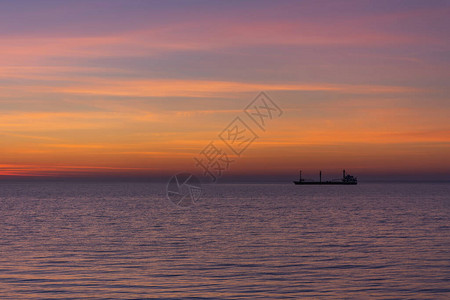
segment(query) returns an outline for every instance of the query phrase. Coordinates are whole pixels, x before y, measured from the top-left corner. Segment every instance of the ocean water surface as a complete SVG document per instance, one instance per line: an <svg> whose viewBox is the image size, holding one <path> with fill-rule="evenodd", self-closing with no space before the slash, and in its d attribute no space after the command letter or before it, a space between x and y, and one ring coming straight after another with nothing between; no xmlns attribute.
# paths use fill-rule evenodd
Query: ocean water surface
<svg viewBox="0 0 450 300"><path fill-rule="evenodd" d="M450 184L440 183L421 184L403 183L390 184L362 183L356 186L295 186L291 184L229 184L203 185L204 195L195 207L176 208L165 199L165 185L145 183L4 182L0 184L0 299L286 299L450 299Z"/></svg>

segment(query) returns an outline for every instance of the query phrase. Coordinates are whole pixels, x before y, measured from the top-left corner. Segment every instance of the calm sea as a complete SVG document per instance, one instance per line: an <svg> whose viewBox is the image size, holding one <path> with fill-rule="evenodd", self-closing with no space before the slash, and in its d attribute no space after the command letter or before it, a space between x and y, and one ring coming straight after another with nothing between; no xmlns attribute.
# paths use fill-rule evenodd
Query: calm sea
<svg viewBox="0 0 450 300"><path fill-rule="evenodd" d="M232 184L204 185L204 196L196 206L186 209L175 208L165 200L165 185L140 183L0 183L0 299L133 299L152 298L175 299L289 299L309 298L320 299L450 299L450 184L360 184L356 186L295 186L291 184Z"/></svg>

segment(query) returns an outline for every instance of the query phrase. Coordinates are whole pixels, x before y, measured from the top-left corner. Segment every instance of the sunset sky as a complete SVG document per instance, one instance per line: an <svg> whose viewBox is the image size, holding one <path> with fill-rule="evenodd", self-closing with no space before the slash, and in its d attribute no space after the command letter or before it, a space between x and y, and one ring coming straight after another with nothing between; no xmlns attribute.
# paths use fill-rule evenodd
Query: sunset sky
<svg viewBox="0 0 450 300"><path fill-rule="evenodd" d="M407 178L450 179L450 1L122 1L1 1L0 6L0 178L43 177L140 177L162 179L180 171L201 172L194 159L211 141L232 154L218 136L236 117L240 117L259 137L224 172L224 178L296 178L300 168L311 178L320 170L332 177L338 177L343 168L362 179ZM269 121L264 132L242 111L261 91L265 91L284 113Z"/></svg>

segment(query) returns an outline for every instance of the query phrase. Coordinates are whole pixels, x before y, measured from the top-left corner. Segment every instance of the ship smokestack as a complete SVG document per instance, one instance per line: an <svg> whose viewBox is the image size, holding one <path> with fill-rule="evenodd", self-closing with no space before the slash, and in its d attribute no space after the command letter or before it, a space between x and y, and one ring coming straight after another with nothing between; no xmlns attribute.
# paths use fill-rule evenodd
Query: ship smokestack
<svg viewBox="0 0 450 300"><path fill-rule="evenodd" d="M322 179L322 172L320 170L319 176L320 182L322 182L321 177Z"/></svg>
<svg viewBox="0 0 450 300"><path fill-rule="evenodd" d="M302 180L302 172L300 169L299 176L299 182L303 181Z"/></svg>
<svg viewBox="0 0 450 300"><path fill-rule="evenodd" d="M343 171L343 178L344 180L346 175L345 174L345 168Z"/></svg>

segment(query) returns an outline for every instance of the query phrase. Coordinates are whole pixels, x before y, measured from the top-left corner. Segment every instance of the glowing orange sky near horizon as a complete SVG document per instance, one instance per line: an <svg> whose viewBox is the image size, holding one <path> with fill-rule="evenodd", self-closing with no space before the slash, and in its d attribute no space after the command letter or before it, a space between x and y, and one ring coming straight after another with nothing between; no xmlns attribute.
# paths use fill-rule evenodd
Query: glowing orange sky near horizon
<svg viewBox="0 0 450 300"><path fill-rule="evenodd" d="M351 1L345 5L290 2L230 4L214 2L203 6L135 3L124 5L99 1L96 7L68 2L48 7L33 2L26 8L0 3L0 11L11 12L0 24L0 177L45 176L165 176L180 171L197 171L193 158L237 116L244 116L243 109L261 91L266 91L283 110L282 117L270 121L265 132L247 120L259 137L231 167L229 174L297 174L297 170L339 170L343 167L365 174L391 174L417 172L447 174L450 169L449 37L447 32L449 4L408 5L382 4L372 7Z"/></svg>

